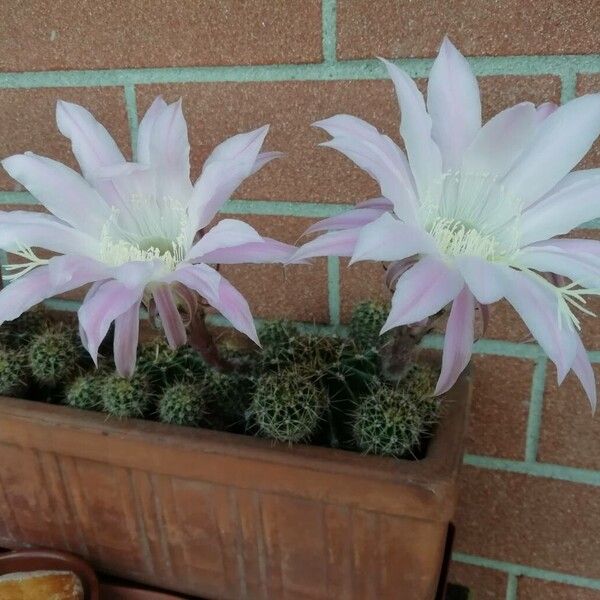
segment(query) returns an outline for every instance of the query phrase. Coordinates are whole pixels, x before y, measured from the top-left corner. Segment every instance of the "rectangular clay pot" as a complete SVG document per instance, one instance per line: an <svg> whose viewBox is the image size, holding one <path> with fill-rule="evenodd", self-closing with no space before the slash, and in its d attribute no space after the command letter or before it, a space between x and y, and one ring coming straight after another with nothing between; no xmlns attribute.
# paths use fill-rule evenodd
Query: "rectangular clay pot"
<svg viewBox="0 0 600 600"><path fill-rule="evenodd" d="M13 549L31 545L67 550L86 558L99 570L166 589L208 598L239 599L432 600L436 593L448 527L455 509L457 472L461 461L470 383L464 376L445 399L446 410L423 459L414 461L368 456L337 450L299 445L291 447L252 437L138 420L118 421L97 413L17 399L0 398L0 546Z"/></svg>

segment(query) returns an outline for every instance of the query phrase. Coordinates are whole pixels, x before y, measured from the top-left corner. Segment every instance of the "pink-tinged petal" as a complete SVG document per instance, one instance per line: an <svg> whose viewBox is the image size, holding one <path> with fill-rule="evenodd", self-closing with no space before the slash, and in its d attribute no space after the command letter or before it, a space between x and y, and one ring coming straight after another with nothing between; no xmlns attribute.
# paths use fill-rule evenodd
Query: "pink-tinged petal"
<svg viewBox="0 0 600 600"><path fill-rule="evenodd" d="M384 210L389 211L393 211L393 203L385 197L377 197L358 202L355 207L357 208L368 208Z"/></svg>
<svg viewBox="0 0 600 600"><path fill-rule="evenodd" d="M256 173L265 166L273 160L285 156L285 153L276 151L272 151L268 152L260 153L257 157L252 168L250 175L252 175Z"/></svg>
<svg viewBox="0 0 600 600"><path fill-rule="evenodd" d="M100 245L97 240L85 233L71 227L49 215L22 211L0 212L0 248L11 253L24 247L41 248L61 254L76 254L92 256L97 256L100 251Z"/></svg>
<svg viewBox="0 0 600 600"><path fill-rule="evenodd" d="M457 297L464 285L464 281L457 271L448 267L443 261L430 257L425 257L408 270L398 279L392 301L391 311L381 331L382 334L395 327L417 322L436 313Z"/></svg>
<svg viewBox="0 0 600 600"><path fill-rule="evenodd" d="M106 274L105 266L84 257L59 256L51 258L46 266L37 267L31 272L16 279L0 291L0 324L5 321L16 319L25 311L46 299L58 294L70 291L92 282Z"/></svg>
<svg viewBox="0 0 600 600"><path fill-rule="evenodd" d="M475 300L466 285L453 302L446 328L442 360L442 367L435 391L436 395L443 394L452 387L470 360L474 338L474 328Z"/></svg>
<svg viewBox="0 0 600 600"><path fill-rule="evenodd" d="M152 131L158 117L167 108L167 104L161 96L157 96L146 112L139 125L137 136L137 147L136 160L141 163L147 165L151 165L151 158L150 143Z"/></svg>
<svg viewBox="0 0 600 600"><path fill-rule="evenodd" d="M195 184L188 208L191 234L209 224L225 202L243 181L254 172L254 167L264 140L268 132L268 125L255 130L234 136L216 147L205 163L201 175Z"/></svg>
<svg viewBox="0 0 600 600"><path fill-rule="evenodd" d="M422 200L427 197L437 198L441 190L442 161L440 151L438 147L431 137L432 129L432 121L426 110L423 97L416 85L406 73L388 61L382 59L394 84L400 107L401 115L400 132L405 143L411 169L419 196Z"/></svg>
<svg viewBox="0 0 600 600"><path fill-rule="evenodd" d="M140 303L134 303L129 309L115 319L114 339L113 346L114 360L117 372L123 377L130 377L134 375L137 355L137 349L139 338L139 318Z"/></svg>
<svg viewBox="0 0 600 600"><path fill-rule="evenodd" d="M455 258L454 263L460 272L471 292L481 304L491 304L501 299L504 295L504 274L508 267L502 265L494 264L475 256L460 256Z"/></svg>
<svg viewBox="0 0 600 600"><path fill-rule="evenodd" d="M505 296L517 312L541 347L556 365L559 381L562 381L570 369L575 358L577 337L570 324L559 320L560 314L556 295L547 287L533 278L529 275L510 269L506 274Z"/></svg>
<svg viewBox="0 0 600 600"><path fill-rule="evenodd" d="M77 287L97 280L101 280L110 277L111 269L106 264L88 257L75 255L66 255L53 258L48 265L51 287L59 289L73 284Z"/></svg>
<svg viewBox="0 0 600 600"><path fill-rule="evenodd" d="M600 216L600 169L594 169L589 171L574 172L567 176L551 193L524 212L521 219L521 245L524 246L559 235L565 234L581 224Z"/></svg>
<svg viewBox="0 0 600 600"><path fill-rule="evenodd" d="M39 267L9 284L0 291L0 324L18 318L21 314L42 301L52 296L53 293L48 266Z"/></svg>
<svg viewBox="0 0 600 600"><path fill-rule="evenodd" d="M90 289L78 311L78 315L83 346L87 349L93 361L97 366L98 348L105 337L112 322L118 317L130 309L134 304L139 305L143 292L142 288L132 289L112 279Z"/></svg>
<svg viewBox="0 0 600 600"><path fill-rule="evenodd" d="M379 218L386 211L378 208L360 208L345 212L341 214L324 219L315 223L306 230L305 235L325 231L341 230L350 228L361 227Z"/></svg>
<svg viewBox="0 0 600 600"><path fill-rule="evenodd" d="M427 108L432 120L431 136L439 147L442 155L444 171L460 167L462 157L465 150L470 145L481 126L481 104L477 81L467 61L449 40L446 36L443 41L438 55L434 62L428 79Z"/></svg>
<svg viewBox="0 0 600 600"><path fill-rule="evenodd" d="M125 159L105 127L96 120L89 111L78 105L63 101L58 101L56 107L56 118L59 131L71 141L72 150L81 168L83 175L87 178L93 175L98 168L124 162Z"/></svg>
<svg viewBox="0 0 600 600"><path fill-rule="evenodd" d="M164 271L164 264L159 259L151 261L136 261L130 262L111 268L110 272L110 276L126 286L130 288L144 287L153 280L157 280Z"/></svg>
<svg viewBox="0 0 600 600"><path fill-rule="evenodd" d="M248 304L246 300L240 292L223 277L219 287L219 296L218 301L212 302L208 299L209 303L215 308L239 331L246 335L260 347L260 344L251 312Z"/></svg>
<svg viewBox="0 0 600 600"><path fill-rule="evenodd" d="M416 254L437 254L438 250L434 240L420 228L401 222L389 213L385 213L376 220L362 227L351 259L350 264L363 260L386 261L395 261L404 259Z"/></svg>
<svg viewBox="0 0 600 600"><path fill-rule="evenodd" d="M392 202L400 218L407 219L414 219L417 200L412 175L404 153L388 136L382 134L374 127L361 119L348 115L341 114L312 124L326 131L333 139L320 145L337 149L361 168L368 172L379 184L383 195Z"/></svg>
<svg viewBox="0 0 600 600"><path fill-rule="evenodd" d="M243 296L224 278L217 272L206 264L190 266L183 266L172 273L169 277L168 281L177 281L199 293L207 302L229 320L234 327L252 339L255 343L259 344L257 334L249 307Z"/></svg>
<svg viewBox="0 0 600 600"><path fill-rule="evenodd" d="M202 259L203 256L216 250L238 246L244 244L262 242L262 238L255 229L248 224L242 221L234 219L223 219L208 231L189 251L186 257L186 260Z"/></svg>
<svg viewBox="0 0 600 600"><path fill-rule="evenodd" d="M162 176L157 169L137 163L122 163L118 165L98 169L95 176L91 178L91 182L110 207L118 210L119 222L123 227L133 230L138 229L138 224L132 210L132 202L143 200L147 203L161 202L158 183Z"/></svg>
<svg viewBox="0 0 600 600"><path fill-rule="evenodd" d="M593 412L595 412L597 404L597 389L594 372L585 348L578 335L576 345L576 352L575 359L572 366L573 371L580 381L587 395Z"/></svg>
<svg viewBox="0 0 600 600"><path fill-rule="evenodd" d="M600 241L596 240L572 238L556 238L554 239L546 240L541 242L537 242L527 247L527 249L543 249L550 248L560 250L567 253L580 254L587 254L600 259Z"/></svg>
<svg viewBox="0 0 600 600"><path fill-rule="evenodd" d="M325 256L343 256L350 257L353 253L362 228L354 228L326 233L321 235L300 247L292 256L289 262L296 262L303 261L310 258Z"/></svg>
<svg viewBox="0 0 600 600"><path fill-rule="evenodd" d="M555 111L557 110L558 106L555 102L546 102L539 105L536 109L536 114L537 122L540 123Z"/></svg>
<svg viewBox="0 0 600 600"><path fill-rule="evenodd" d="M387 268L385 272L385 284L388 289L393 290L396 282L406 271L414 266L418 262L419 258L417 255L412 257L391 263Z"/></svg>
<svg viewBox="0 0 600 600"><path fill-rule="evenodd" d="M175 302L169 285L164 284L156 286L153 290L153 295L163 328L170 347L175 349L185 344L187 340L187 333L182 319Z"/></svg>
<svg viewBox="0 0 600 600"><path fill-rule="evenodd" d="M52 213L61 220L84 232L94 235L98 235L110 215L109 207L99 194L77 173L59 162L27 152L26 154L12 156L3 160L2 165L11 177L18 181Z"/></svg>
<svg viewBox="0 0 600 600"><path fill-rule="evenodd" d="M203 255L201 261L210 264L237 264L250 263L257 264L280 263L289 264L293 255L297 251L296 247L273 239L264 237L261 242L252 242L233 247L218 249Z"/></svg>
<svg viewBox="0 0 600 600"><path fill-rule="evenodd" d="M485 173L497 178L503 177L509 170L522 153L529 141L537 125L535 106L529 102L524 102L500 112L484 125L476 135L472 143L465 151L462 166L465 171L477 173Z"/></svg>
<svg viewBox="0 0 600 600"><path fill-rule="evenodd" d="M520 251L515 260L518 264L538 271L556 274L566 277L584 287L591 288L597 288L600 282L600 258L589 254L570 253L550 245L546 247L540 246L530 246Z"/></svg>
<svg viewBox="0 0 600 600"><path fill-rule="evenodd" d="M161 195L166 198L170 198L181 201L187 201L192 191L190 179L190 171L189 156L190 148L186 121L183 115L181 99L163 109L156 117L149 132L148 154L149 164L159 172L159 183Z"/></svg>
<svg viewBox="0 0 600 600"><path fill-rule="evenodd" d="M600 94L591 94L576 98L556 110L540 123L530 144L514 167L505 178L504 185L511 194L522 200L524 208L536 201L553 187L572 169L579 163L600 133Z"/></svg>

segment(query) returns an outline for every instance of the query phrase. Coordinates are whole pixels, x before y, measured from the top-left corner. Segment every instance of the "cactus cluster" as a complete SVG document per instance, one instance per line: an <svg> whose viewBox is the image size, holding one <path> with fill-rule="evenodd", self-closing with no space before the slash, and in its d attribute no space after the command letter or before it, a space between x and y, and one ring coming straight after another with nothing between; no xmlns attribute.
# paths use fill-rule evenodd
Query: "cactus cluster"
<svg viewBox="0 0 600 600"><path fill-rule="evenodd" d="M185 426L198 426L206 412L206 403L199 391L198 386L192 383L180 382L167 388L160 397L158 405L159 417L162 422Z"/></svg>
<svg viewBox="0 0 600 600"><path fill-rule="evenodd" d="M368 394L362 397L354 415L352 431L355 442L360 450L367 453L399 457L414 454L418 451L421 443L433 424L433 418L430 399L426 397L421 402L408 394L399 386L391 386L379 381Z"/></svg>
<svg viewBox="0 0 600 600"><path fill-rule="evenodd" d="M248 412L260 435L279 441L291 443L309 440L316 431L328 402L325 390L309 376L297 367L293 367L284 371L264 375L257 383Z"/></svg>
<svg viewBox="0 0 600 600"><path fill-rule="evenodd" d="M73 331L63 324L59 323L55 325L48 325L43 330L31 337L29 343L28 362L31 373L36 382L44 386L55 388L68 382L76 372L80 355L79 347Z"/></svg>
<svg viewBox="0 0 600 600"><path fill-rule="evenodd" d="M352 315L347 339L302 332L296 325L283 321L270 322L260 328L263 351L244 350L234 346L225 349L234 368L233 372L219 372L209 368L197 352L188 347L172 350L163 339L143 345L139 351L137 372L132 379L126 379L105 368L90 372L91 362L81 361L81 347L72 328L64 324L50 322L42 310L27 313L11 324L0 337L0 395L22 395L33 381L35 393L47 393L50 400L59 400L72 407L89 410L101 410L117 418L139 417L156 418L165 423L189 426L204 426L233 431L254 431L260 436L287 443L312 442L357 449L368 453L404 457L417 454L438 417L440 405L434 394L437 371L429 365L412 363L402 369L399 377L386 381L382 355L387 349L378 335L387 313L386 307L373 302L358 304Z"/></svg>
<svg viewBox="0 0 600 600"><path fill-rule="evenodd" d="M65 403L72 407L87 410L101 410L102 406L102 387L104 378L102 374L94 373L87 373L77 377L67 388L65 395Z"/></svg>
<svg viewBox="0 0 600 600"><path fill-rule="evenodd" d="M9 348L5 346L0 346L0 395L7 396L12 396L20 394L25 390L27 378L27 363L26 358L20 349Z"/></svg>

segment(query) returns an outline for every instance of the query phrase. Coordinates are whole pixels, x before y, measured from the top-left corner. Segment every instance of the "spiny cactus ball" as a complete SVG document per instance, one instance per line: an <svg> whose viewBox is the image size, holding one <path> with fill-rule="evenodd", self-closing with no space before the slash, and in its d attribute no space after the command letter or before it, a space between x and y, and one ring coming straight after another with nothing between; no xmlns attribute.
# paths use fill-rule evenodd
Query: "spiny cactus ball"
<svg viewBox="0 0 600 600"><path fill-rule="evenodd" d="M410 396L399 387L393 387L380 383L371 389L370 393L362 398L353 417L353 435L358 448L366 453L398 457L415 452L419 447L420 442L431 426L431 407L427 398L422 404Z"/></svg>
<svg viewBox="0 0 600 600"><path fill-rule="evenodd" d="M115 373L104 378L102 383L101 390L102 406L104 411L109 414L118 418L125 418L129 417L138 418L143 417L150 405L150 395L148 390L148 386L143 378L137 377L130 379L124 378Z"/></svg>
<svg viewBox="0 0 600 600"><path fill-rule="evenodd" d="M380 331L386 320L389 312L387 307L381 304L371 301L367 301L359 304L355 307L352 313L349 325L349 330L350 336L355 342L359 349L377 348L380 343Z"/></svg>
<svg viewBox="0 0 600 600"><path fill-rule="evenodd" d="M159 400L159 417L162 422L186 426L197 426L202 419L206 411L206 404L199 392L199 387L191 383L180 382L173 385L164 391Z"/></svg>
<svg viewBox="0 0 600 600"><path fill-rule="evenodd" d="M75 373L80 354L78 345L73 331L63 324L46 327L43 331L34 336L30 341L28 359L29 367L34 378L40 384L51 387L68 382Z"/></svg>
<svg viewBox="0 0 600 600"><path fill-rule="evenodd" d="M102 407L102 394L103 376L96 373L88 373L78 377L68 386L65 396L65 403L70 406L85 410L100 410Z"/></svg>
<svg viewBox="0 0 600 600"><path fill-rule="evenodd" d="M24 391L27 374L26 360L22 352L2 346L0 349L0 395L10 396L17 395Z"/></svg>
<svg viewBox="0 0 600 600"><path fill-rule="evenodd" d="M249 410L249 415L258 427L260 435L280 441L289 443L307 440L315 433L328 401L326 393L321 386L296 368L292 368L288 370L263 376L257 383Z"/></svg>
<svg viewBox="0 0 600 600"><path fill-rule="evenodd" d="M159 340L142 347L137 364L137 371L143 375L153 384L163 388L176 382L188 380L197 380L203 377L207 371L207 367L199 353L188 346L183 346L175 350L171 349L164 340Z"/></svg>

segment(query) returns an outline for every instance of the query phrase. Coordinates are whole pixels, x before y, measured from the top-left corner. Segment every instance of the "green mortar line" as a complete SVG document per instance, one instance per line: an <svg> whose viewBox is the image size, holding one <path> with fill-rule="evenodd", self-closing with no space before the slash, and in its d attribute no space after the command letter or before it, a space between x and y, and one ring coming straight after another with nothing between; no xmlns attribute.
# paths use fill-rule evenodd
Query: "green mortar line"
<svg viewBox="0 0 600 600"><path fill-rule="evenodd" d="M292 80L317 81L355 79L387 79L385 68L374 59L315 64L291 64L240 66L175 67L157 68L29 72L0 74L0 88L76 87L133 85L138 84L211 82L263 82ZM600 54L585 55L480 56L467 58L476 75L522 75L561 74L569 70L584 73L600 73ZM427 75L434 59L430 58L401 58L393 61L414 77L423 77Z"/></svg>
<svg viewBox="0 0 600 600"><path fill-rule="evenodd" d="M576 83L577 75L576 71L572 70L568 70L561 75L561 103L563 104L575 98L576 94Z"/></svg>
<svg viewBox="0 0 600 600"><path fill-rule="evenodd" d="M479 339L473 346L473 354L504 356L529 359L539 359L543 352L537 344L529 343L519 343L502 340L486 339ZM421 343L421 347L441 350L443 347L444 336L441 334L430 334L425 337Z"/></svg>
<svg viewBox="0 0 600 600"><path fill-rule="evenodd" d="M526 577L556 583L560 583L568 585L596 590L600 590L600 580L543 569L474 555L458 552L452 553L452 560L461 563L470 565L504 572L515 577Z"/></svg>
<svg viewBox="0 0 600 600"><path fill-rule="evenodd" d="M340 295L340 262L338 257L333 257L329 256L327 260L328 299L328 303L330 322L331 326L336 326L340 325L341 306Z"/></svg>
<svg viewBox="0 0 600 600"><path fill-rule="evenodd" d="M324 218L337 215L353 207L349 204L318 203L313 202L262 200L229 200L220 211L228 214L247 215L284 216L315 218Z"/></svg>
<svg viewBox="0 0 600 600"><path fill-rule="evenodd" d="M137 138L138 123L137 104L135 86L130 84L124 85L124 93L125 103L129 127L132 152L133 159L136 160Z"/></svg>
<svg viewBox="0 0 600 600"><path fill-rule="evenodd" d="M588 356L589 358L592 363L600 363L600 353L599 349L594 351L590 351L588 352Z"/></svg>
<svg viewBox="0 0 600 600"><path fill-rule="evenodd" d="M518 582L517 577L513 574L509 572L507 579L507 583L505 599L508 600L518 600Z"/></svg>
<svg viewBox="0 0 600 600"><path fill-rule="evenodd" d="M336 63L337 30L337 4L336 0L322 0L322 30L323 58L325 63Z"/></svg>
<svg viewBox="0 0 600 600"><path fill-rule="evenodd" d="M530 401L526 437L525 460L529 462L535 462L537 459L542 416L547 365L547 357L541 357L536 362L533 374L530 395Z"/></svg>
<svg viewBox="0 0 600 600"><path fill-rule="evenodd" d="M556 480L585 485L590 485L596 487L600 487L600 471L571 467L549 463L535 462L535 463L477 455L466 454L463 458L463 464L475 467L489 470L513 473Z"/></svg>

